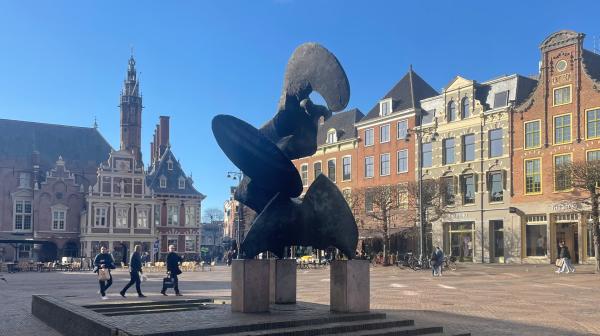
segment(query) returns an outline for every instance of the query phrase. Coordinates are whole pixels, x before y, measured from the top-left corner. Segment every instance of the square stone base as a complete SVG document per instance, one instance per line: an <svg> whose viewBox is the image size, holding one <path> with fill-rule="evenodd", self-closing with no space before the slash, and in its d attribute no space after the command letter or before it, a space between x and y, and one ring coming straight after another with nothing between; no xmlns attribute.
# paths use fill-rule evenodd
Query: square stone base
<svg viewBox="0 0 600 336"><path fill-rule="evenodd" d="M296 303L296 290L297 264L295 259L270 259L270 302L277 304L291 304Z"/></svg>
<svg viewBox="0 0 600 336"><path fill-rule="evenodd" d="M231 302L231 311L248 313L265 312L269 312L269 260L263 259L237 259L232 261Z"/></svg>
<svg viewBox="0 0 600 336"><path fill-rule="evenodd" d="M331 311L349 313L368 312L370 308L370 276L369 261L365 260L335 260L331 262L330 277L330 307Z"/></svg>

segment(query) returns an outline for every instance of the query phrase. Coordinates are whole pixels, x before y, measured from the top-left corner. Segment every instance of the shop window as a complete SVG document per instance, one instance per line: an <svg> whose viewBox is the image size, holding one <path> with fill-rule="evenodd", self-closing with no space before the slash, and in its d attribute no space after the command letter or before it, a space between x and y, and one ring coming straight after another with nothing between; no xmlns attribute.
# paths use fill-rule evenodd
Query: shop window
<svg viewBox="0 0 600 336"><path fill-rule="evenodd" d="M335 182L336 180L336 161L333 159L328 161L328 177L329 177L331 181Z"/></svg>
<svg viewBox="0 0 600 336"><path fill-rule="evenodd" d="M444 165L449 164L453 164L455 161L455 139L453 138L443 139L443 163Z"/></svg>
<svg viewBox="0 0 600 336"><path fill-rule="evenodd" d="M502 171L489 172L489 186L490 202L499 202L503 201L503 175L504 175Z"/></svg>
<svg viewBox="0 0 600 336"><path fill-rule="evenodd" d="M600 109L593 109L595 110L590 110L586 112L586 126L587 138L590 139L596 138L600 137Z"/></svg>
<svg viewBox="0 0 600 336"><path fill-rule="evenodd" d="M374 143L374 130L373 128L369 128L365 130L365 138L364 143L365 147L370 146L372 146Z"/></svg>
<svg viewBox="0 0 600 336"><path fill-rule="evenodd" d="M390 153L380 154L380 176L386 176L390 174Z"/></svg>
<svg viewBox="0 0 600 336"><path fill-rule="evenodd" d="M366 178L370 178L374 176L374 157L372 156L367 156L369 157L365 157L365 176Z"/></svg>
<svg viewBox="0 0 600 336"><path fill-rule="evenodd" d="M541 174L541 158L525 160L525 194L537 194L541 193L542 189Z"/></svg>
<svg viewBox="0 0 600 336"><path fill-rule="evenodd" d="M343 164L343 180L346 181L351 180L351 156L346 156L342 158Z"/></svg>
<svg viewBox="0 0 600 336"><path fill-rule="evenodd" d="M534 148L540 148L541 137L540 130L540 126L541 120L536 120L524 123L525 129L525 149Z"/></svg>
<svg viewBox="0 0 600 336"><path fill-rule="evenodd" d="M554 157L554 185L555 191L566 191L572 189L571 180L571 175L569 165L571 162L571 154L567 154L563 155L558 155Z"/></svg>
<svg viewBox="0 0 600 336"><path fill-rule="evenodd" d="M559 116L554 117L554 144L560 144L567 143L571 142L571 114Z"/></svg>
<svg viewBox="0 0 600 336"><path fill-rule="evenodd" d="M502 156L503 154L503 143L502 139L503 135L503 129L495 129L489 131L489 156L490 158Z"/></svg>
<svg viewBox="0 0 600 336"><path fill-rule="evenodd" d="M452 100L448 103L447 110L447 121L450 122L455 121L457 116L456 113L456 103Z"/></svg>
<svg viewBox="0 0 600 336"><path fill-rule="evenodd" d="M571 85L561 87L553 89L553 106L567 104L571 103Z"/></svg>
<svg viewBox="0 0 600 336"><path fill-rule="evenodd" d="M473 223L450 223L448 230L448 235L450 250L450 255L457 257L459 261L473 261Z"/></svg>
<svg viewBox="0 0 600 336"><path fill-rule="evenodd" d="M432 143L428 142L430 143L424 143L422 144L421 153L421 163L423 168L428 168L432 166Z"/></svg>
<svg viewBox="0 0 600 336"><path fill-rule="evenodd" d="M462 161L464 162L469 161L473 161L475 158L475 135L473 134L468 134L463 136L462 137Z"/></svg>
<svg viewBox="0 0 600 336"><path fill-rule="evenodd" d="M388 124L384 125L383 124L380 128L380 143L385 143L390 141L390 125Z"/></svg>
<svg viewBox="0 0 600 336"><path fill-rule="evenodd" d="M526 226L526 256L532 256L543 257L547 255L547 223L532 223L528 222Z"/></svg>
<svg viewBox="0 0 600 336"><path fill-rule="evenodd" d="M308 184L308 164L302 164L301 167L301 175L302 185L306 187Z"/></svg>

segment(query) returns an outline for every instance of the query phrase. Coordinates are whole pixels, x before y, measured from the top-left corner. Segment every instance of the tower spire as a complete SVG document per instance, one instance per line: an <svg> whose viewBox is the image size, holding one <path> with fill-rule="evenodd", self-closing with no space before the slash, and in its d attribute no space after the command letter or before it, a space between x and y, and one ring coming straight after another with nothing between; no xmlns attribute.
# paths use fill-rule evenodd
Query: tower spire
<svg viewBox="0 0 600 336"><path fill-rule="evenodd" d="M139 80L137 76L136 65L132 48L132 53L128 61L128 66L127 73L120 99L121 131L121 136L120 149L125 150L134 154L138 165L142 166L141 149L141 124L142 102L142 98L139 92Z"/></svg>

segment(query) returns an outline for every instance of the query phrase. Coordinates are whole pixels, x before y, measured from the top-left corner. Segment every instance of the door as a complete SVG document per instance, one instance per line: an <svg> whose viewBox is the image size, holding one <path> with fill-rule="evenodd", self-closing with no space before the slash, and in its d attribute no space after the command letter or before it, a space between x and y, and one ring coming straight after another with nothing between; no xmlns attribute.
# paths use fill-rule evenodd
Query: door
<svg viewBox="0 0 600 336"><path fill-rule="evenodd" d="M578 263L579 256L578 249L578 244L577 223L575 222L573 223L557 223L555 227L556 227L556 237L555 248L557 252L557 257L560 251L559 246L559 242L564 241L570 253L573 263Z"/></svg>
<svg viewBox="0 0 600 336"><path fill-rule="evenodd" d="M504 252L503 229L503 221L499 220L490 221L490 232L492 232L491 238L491 242L493 257L494 262L500 263L504 263Z"/></svg>

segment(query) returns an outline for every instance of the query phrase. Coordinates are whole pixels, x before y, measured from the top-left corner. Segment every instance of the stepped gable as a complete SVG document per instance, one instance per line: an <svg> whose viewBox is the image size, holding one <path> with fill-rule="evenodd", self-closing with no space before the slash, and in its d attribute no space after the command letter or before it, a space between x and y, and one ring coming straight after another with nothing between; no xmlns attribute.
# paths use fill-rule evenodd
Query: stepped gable
<svg viewBox="0 0 600 336"><path fill-rule="evenodd" d="M365 115L357 108L355 108L350 110L338 113L337 113L332 116L321 125L319 125L317 136L317 145L321 146L326 144L328 130L335 129L337 133L337 142L343 141L357 137L355 123L361 120Z"/></svg>
<svg viewBox="0 0 600 336"><path fill-rule="evenodd" d="M392 100L392 114L399 111L420 107L420 100L438 95L439 93L417 74L411 68L403 78L383 97L380 100L391 98ZM379 118L379 100L361 121Z"/></svg>
<svg viewBox="0 0 600 336"><path fill-rule="evenodd" d="M4 119L0 119L0 160L24 159L28 161L35 150L39 153L41 171L47 171L54 166L58 157L62 156L67 168L72 171L95 169L103 162L107 160L110 153L113 149L95 127L81 127L42 123Z"/></svg>

